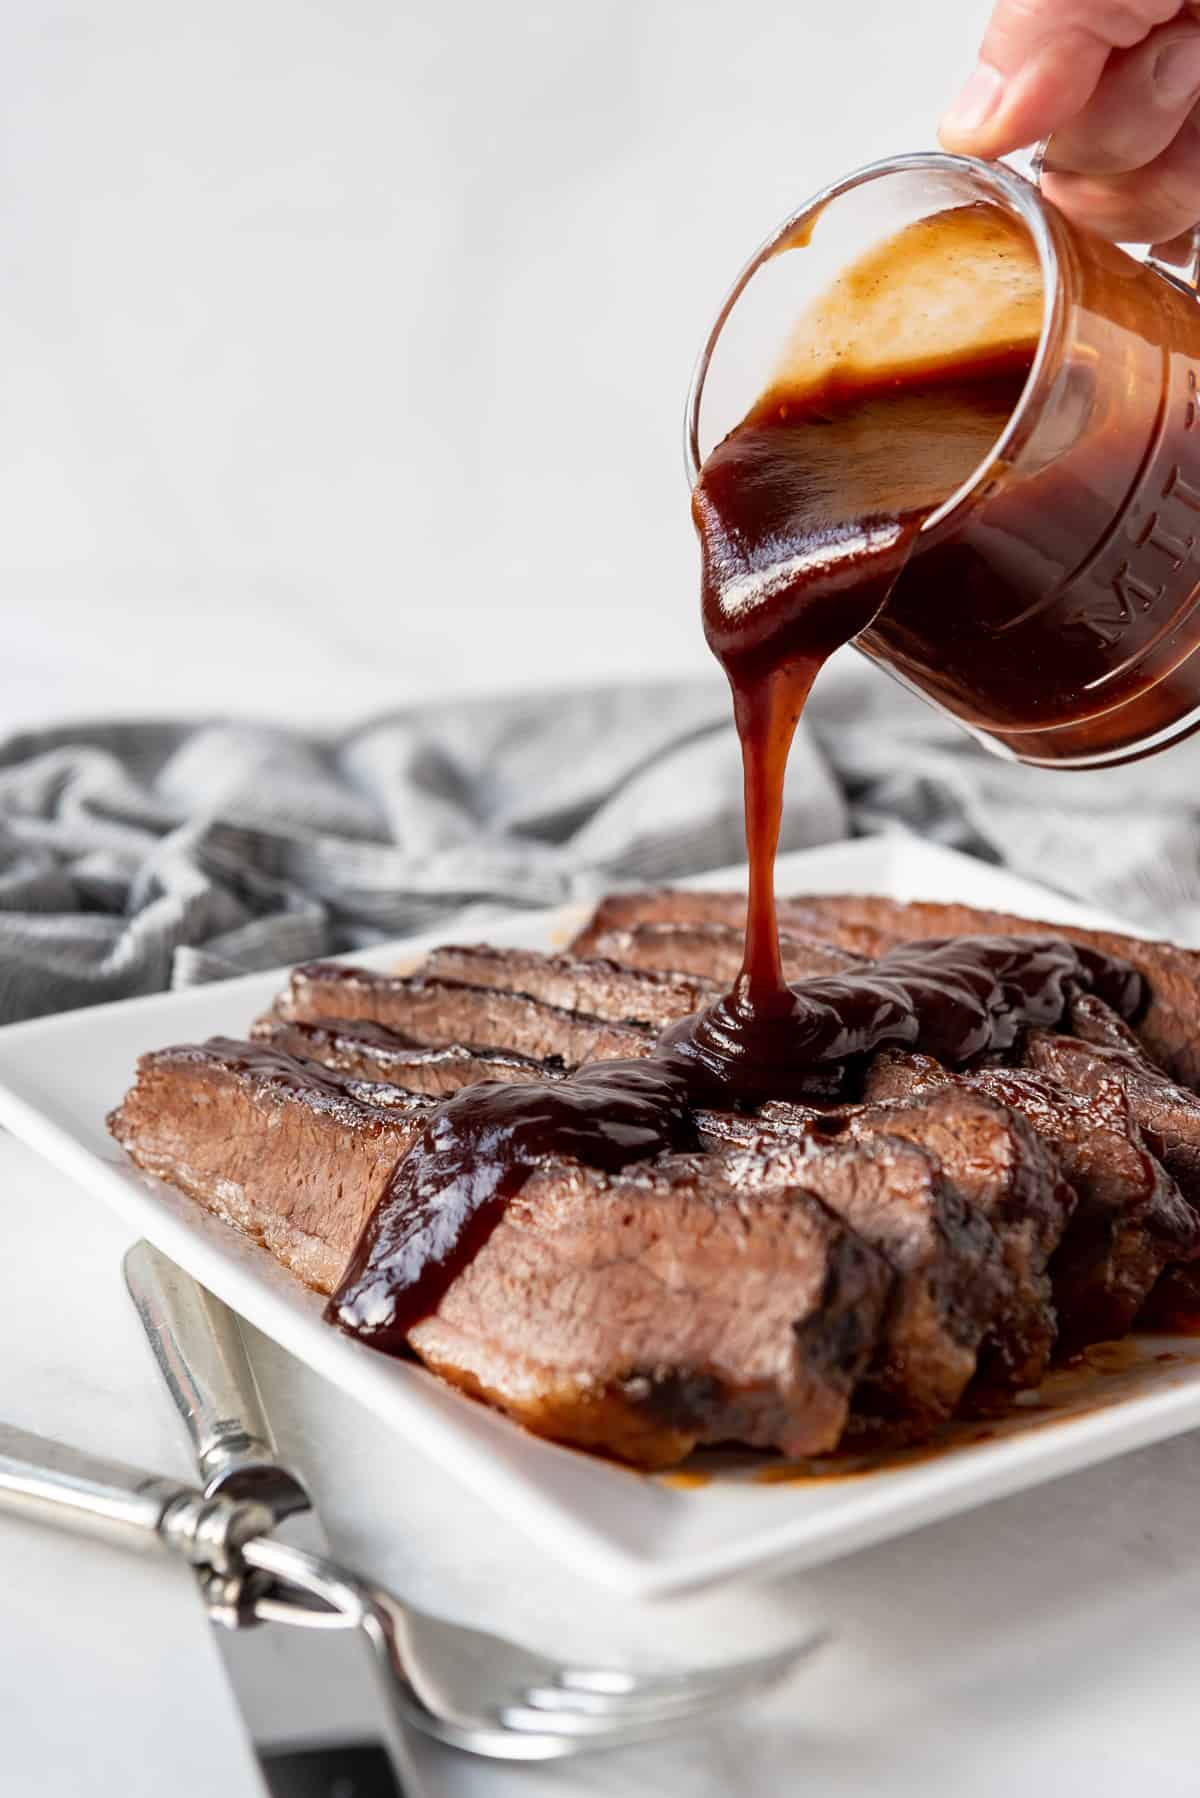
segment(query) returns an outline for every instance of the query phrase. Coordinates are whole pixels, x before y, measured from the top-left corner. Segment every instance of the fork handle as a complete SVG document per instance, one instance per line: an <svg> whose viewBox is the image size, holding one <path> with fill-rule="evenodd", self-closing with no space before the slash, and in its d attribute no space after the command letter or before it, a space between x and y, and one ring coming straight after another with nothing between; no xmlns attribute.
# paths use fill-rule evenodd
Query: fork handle
<svg viewBox="0 0 1200 1798"><path fill-rule="evenodd" d="M186 1427L206 1494L252 1488L264 1470L279 1475L276 1451L235 1313L146 1240L129 1249L124 1261L125 1281L173 1402Z"/></svg>
<svg viewBox="0 0 1200 1798"><path fill-rule="evenodd" d="M174 1552L194 1564L231 1572L239 1563L240 1550L251 1537L269 1531L274 1522L271 1512L260 1504L209 1498L185 1484L149 1474L138 1468L97 1456L7 1424L0 1424L0 1511L136 1550Z"/></svg>

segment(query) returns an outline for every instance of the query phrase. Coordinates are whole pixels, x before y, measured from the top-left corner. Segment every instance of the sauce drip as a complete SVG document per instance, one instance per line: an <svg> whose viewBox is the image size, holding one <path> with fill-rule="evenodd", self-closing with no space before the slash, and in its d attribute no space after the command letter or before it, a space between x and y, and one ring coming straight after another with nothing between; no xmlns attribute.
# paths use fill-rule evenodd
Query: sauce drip
<svg viewBox="0 0 1200 1798"><path fill-rule="evenodd" d="M981 936L922 942L902 947L862 971L842 976L816 977L758 995L749 982L695 1017L667 1029L662 1050L676 1066L691 1063L696 1102L756 1104L769 1098L802 1096L806 1072L827 1063L843 1064L887 1046L915 1047L952 1066L1010 1048L1024 1027L1052 1027L1062 1020L1073 990L1095 990L1125 1016L1134 1014L1145 995L1141 978L1134 970L1058 939Z"/></svg>
<svg viewBox="0 0 1200 1798"><path fill-rule="evenodd" d="M744 962L731 994L669 1030L651 1060L601 1064L552 1083L473 1085L438 1108L423 1137L399 1165L328 1310L335 1322L381 1347L398 1352L410 1328L434 1311L455 1274L471 1260L533 1168L562 1156L611 1172L669 1149L696 1146L692 1108L798 1096L814 1069L841 1065L886 1044L916 1044L952 1065L1010 1046L1025 1025L1055 1026L1077 987L1095 989L1127 1017L1145 998L1139 975L1104 956L1055 940L981 937L906 946L859 973L787 984L783 978L773 884L787 758L797 722L817 673L833 651L871 625L900 577L922 579L921 524L986 458L1016 402L1028 370L1030 355L991 348L944 364L771 389L708 459L695 489L694 513L703 551L703 615L706 638L729 678L743 757L750 885ZM952 556L928 596L953 609Z"/></svg>
<svg viewBox="0 0 1200 1798"><path fill-rule="evenodd" d="M606 1063L583 1069L566 1080L515 1085L487 1081L467 1087L439 1106L420 1140L401 1161L365 1229L328 1312L337 1324L385 1350L401 1353L408 1329L432 1312L455 1274L472 1259L530 1173L542 1162L564 1156L611 1173L668 1149L696 1147L687 1080L679 1070L654 1060Z"/></svg>
<svg viewBox="0 0 1200 1798"><path fill-rule="evenodd" d="M692 507L703 550L702 612L706 638L729 679L743 758L749 894L744 962L732 992L702 1016L691 1034L697 1056L712 1069L724 1067L735 1090L755 1090L790 1042L800 1051L807 1031L796 1027L795 1000L782 974L773 880L788 755L798 721L818 671L833 652L870 626L915 551L921 524L983 462L1017 401L1030 365L1027 352L1006 359L991 352L983 359L906 377L893 370L868 379L828 378L810 390L771 389L704 463Z"/></svg>

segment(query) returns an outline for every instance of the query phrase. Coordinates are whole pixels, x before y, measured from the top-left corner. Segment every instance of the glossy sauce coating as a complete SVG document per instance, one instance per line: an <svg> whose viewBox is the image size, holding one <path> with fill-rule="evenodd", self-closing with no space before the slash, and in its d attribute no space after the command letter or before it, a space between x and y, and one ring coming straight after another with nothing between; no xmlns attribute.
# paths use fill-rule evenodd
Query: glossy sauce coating
<svg viewBox="0 0 1200 1798"><path fill-rule="evenodd" d="M1142 979L1124 964L1054 939L968 938L906 946L863 971L785 984L781 963L772 879L788 751L812 682L831 653L870 626L902 576L914 582L928 612L959 603L953 542L931 555L918 554L920 525L985 460L1018 398L1029 368L1029 352L1000 353L994 347L946 366L769 391L707 459L692 500L703 553L703 615L706 638L729 678L743 754L750 893L743 967L730 995L669 1029L650 1061L606 1063L553 1083L474 1085L439 1106L420 1141L399 1165L328 1310L338 1325L394 1353L480 1248L534 1166L562 1156L608 1171L696 1141L692 1108L802 1095L813 1070L846 1063L884 1045L916 1045L953 1065L1009 1046L1024 1025L1055 1026L1076 989L1093 988L1127 1017L1145 1000Z"/></svg>
<svg viewBox="0 0 1200 1798"><path fill-rule="evenodd" d="M1144 1001L1144 982L1132 968L1058 939L980 936L902 946L861 972L808 979L759 996L745 979L713 1007L667 1030L661 1041L676 1065L692 1064L695 1103L759 1103L769 1098L803 1097L805 1072L826 1063L843 1064L887 1046L916 1047L952 1067L1010 1048L1023 1028L1039 1026L1044 1018L1061 1022L1073 991L1094 990L1125 1017L1135 1015Z"/></svg>
<svg viewBox="0 0 1200 1798"><path fill-rule="evenodd" d="M542 1161L566 1156L612 1173L669 1148L693 1148L697 1143L685 1074L658 1061L610 1062L580 1071L567 1080L516 1085L487 1081L465 1089L438 1107L423 1136L400 1164L366 1228L326 1314L341 1327L386 1350L401 1353L408 1330L433 1311L453 1278L475 1255L526 1178Z"/></svg>
<svg viewBox="0 0 1200 1798"><path fill-rule="evenodd" d="M1026 1025L1051 1027L1061 1020L1074 990L1095 990L1126 1016L1135 1015L1145 996L1140 975L1122 963L1058 940L980 937L908 945L858 974L807 980L787 989L777 1011L739 1012L737 994L666 1032L654 1057L642 1061L602 1063L555 1082L479 1083L436 1107L420 1140L401 1161L359 1243L327 1314L339 1326L388 1351L401 1352L408 1330L434 1311L453 1278L478 1252L531 1171L549 1161L567 1157L611 1173L665 1151L695 1148L698 1139L692 1112L699 1106L753 1101L803 1091L807 1071L842 1063L883 1046L921 1044L950 1064L1009 1047Z"/></svg>

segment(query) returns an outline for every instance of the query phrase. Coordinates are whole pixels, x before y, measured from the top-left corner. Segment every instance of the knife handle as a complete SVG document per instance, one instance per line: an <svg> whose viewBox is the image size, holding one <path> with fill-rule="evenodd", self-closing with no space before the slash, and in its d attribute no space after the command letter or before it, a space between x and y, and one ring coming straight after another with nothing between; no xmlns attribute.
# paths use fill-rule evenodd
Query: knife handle
<svg viewBox="0 0 1200 1798"><path fill-rule="evenodd" d="M6 1424L0 1424L0 1510L136 1550L165 1550L220 1572L234 1572L240 1565L240 1550L252 1536L265 1534L273 1527L274 1517L265 1505L222 1498L212 1499L180 1482L153 1476L136 1467L97 1456Z"/></svg>
<svg viewBox="0 0 1200 1798"><path fill-rule="evenodd" d="M281 1468L235 1313L147 1241L138 1242L127 1253L124 1264L126 1283L176 1409L185 1424L206 1493L257 1493L280 1515L309 1506L308 1496L293 1475Z"/></svg>

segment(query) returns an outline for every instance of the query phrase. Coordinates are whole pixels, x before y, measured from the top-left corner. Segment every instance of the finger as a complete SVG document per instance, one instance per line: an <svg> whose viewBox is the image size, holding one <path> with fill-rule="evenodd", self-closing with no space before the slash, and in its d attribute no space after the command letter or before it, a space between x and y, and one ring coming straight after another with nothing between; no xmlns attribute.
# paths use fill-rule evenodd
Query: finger
<svg viewBox="0 0 1200 1798"><path fill-rule="evenodd" d="M1095 90L1111 50L1135 47L1155 27L1169 22L1181 12L1180 0L999 0L981 47L979 63L941 127L940 138L947 149L992 158L1051 134L1081 110Z"/></svg>
<svg viewBox="0 0 1200 1798"><path fill-rule="evenodd" d="M1170 146L1200 97L1200 22L1182 21L1155 29L1136 48L1113 53L1090 99L1069 123L1054 132L1045 156L1046 169L1088 174L1121 173L1147 166Z"/></svg>
<svg viewBox="0 0 1200 1798"><path fill-rule="evenodd" d="M1195 225L1200 216L1200 125L1193 111L1169 147L1145 168L1107 176L1045 171L1042 185L1047 197L1075 221L1116 241L1168 243Z"/></svg>
<svg viewBox="0 0 1200 1798"><path fill-rule="evenodd" d="M1186 231L1168 242L1157 242L1152 245L1152 251L1157 260L1182 270L1190 269L1196 256L1196 233L1194 228Z"/></svg>

